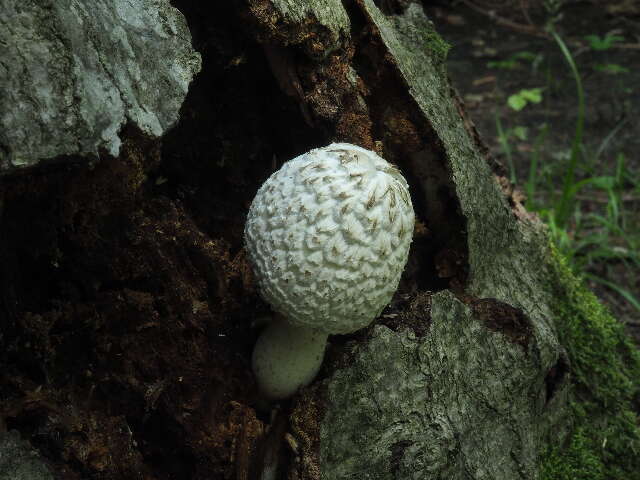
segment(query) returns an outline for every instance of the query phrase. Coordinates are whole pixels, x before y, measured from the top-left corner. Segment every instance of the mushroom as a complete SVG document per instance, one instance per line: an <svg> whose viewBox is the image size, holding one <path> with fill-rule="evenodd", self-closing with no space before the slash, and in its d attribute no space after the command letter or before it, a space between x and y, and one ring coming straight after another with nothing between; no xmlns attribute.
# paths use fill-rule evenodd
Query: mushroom
<svg viewBox="0 0 640 480"><path fill-rule="evenodd" d="M244 233L247 252L262 296L277 313L276 320L266 327L258 339L252 357L252 366L260 390L272 400L287 398L312 381L321 366L328 335L350 333L369 325L392 299L407 260L414 227L414 214L407 183L398 169L373 152L348 143L335 143L325 147L312 150L287 162L260 187L249 209Z"/></svg>

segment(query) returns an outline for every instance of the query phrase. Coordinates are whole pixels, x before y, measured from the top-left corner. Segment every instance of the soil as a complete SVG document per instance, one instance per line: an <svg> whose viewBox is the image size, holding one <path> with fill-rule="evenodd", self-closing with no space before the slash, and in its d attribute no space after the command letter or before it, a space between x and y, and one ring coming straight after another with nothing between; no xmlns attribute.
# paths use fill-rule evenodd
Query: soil
<svg viewBox="0 0 640 480"><path fill-rule="evenodd" d="M512 133L509 138L517 185L522 191L528 178L532 161L537 152L538 171L541 178L538 198L543 202L551 201L552 192L560 190L576 127L578 103L574 77L557 44L546 35L544 26L550 15L541 2L513 2L477 0L457 2L425 2L428 14L436 24L438 31L452 47L448 55L448 72L482 138L508 174L509 163L501 144L496 119L500 120L504 132L527 132L520 137ZM625 154L626 167L635 181L624 184L626 200L623 207L628 217L628 234L640 235L640 157L636 154L640 149L636 115L640 108L640 72L636 67L640 62L640 2L619 0L610 2L582 1L565 2L555 27L571 52L580 74L585 93L584 160L577 173L579 178L614 174L619 153ZM626 324L629 332L640 346L640 312L617 293L592 281L591 287L619 320ZM622 261L614 259L590 265L588 271L620 285L640 299L640 268L628 268ZM508 97L522 90L541 88L542 102L529 104L520 111L513 110L507 103ZM586 192L581 198L579 208L584 212L604 212L607 197ZM589 34L603 37L607 34L620 36L620 40L608 49L595 52L586 38ZM602 72L602 65L613 65L623 69L619 74Z"/></svg>

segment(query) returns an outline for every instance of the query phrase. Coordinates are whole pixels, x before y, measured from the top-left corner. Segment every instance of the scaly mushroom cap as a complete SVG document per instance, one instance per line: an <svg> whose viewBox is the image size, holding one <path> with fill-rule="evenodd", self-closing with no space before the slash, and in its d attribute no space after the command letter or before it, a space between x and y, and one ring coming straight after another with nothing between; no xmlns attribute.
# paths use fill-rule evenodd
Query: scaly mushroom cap
<svg viewBox="0 0 640 480"><path fill-rule="evenodd" d="M391 300L407 260L414 227L414 214L407 184L400 171L373 152L350 144L338 143L311 151L287 162L262 185L252 203L245 227L246 246L263 298L292 325L311 328L329 334L349 333L367 326Z"/></svg>

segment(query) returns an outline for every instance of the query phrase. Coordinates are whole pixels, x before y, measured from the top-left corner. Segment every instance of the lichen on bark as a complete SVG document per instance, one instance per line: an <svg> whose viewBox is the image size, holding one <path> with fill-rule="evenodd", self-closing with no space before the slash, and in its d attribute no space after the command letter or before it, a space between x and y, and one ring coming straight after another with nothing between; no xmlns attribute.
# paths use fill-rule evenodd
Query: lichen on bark
<svg viewBox="0 0 640 480"><path fill-rule="evenodd" d="M322 58L342 46L344 40L349 38L351 25L349 16L340 0L322 0L311 2L303 0L249 0L248 5L261 29L265 29L264 41L268 44L272 43L274 39L286 45L301 44L307 53L316 58Z"/></svg>
<svg viewBox="0 0 640 480"><path fill-rule="evenodd" d="M355 348L353 365L337 372L328 383L328 408L321 427L321 454L323 478L333 480L348 478L390 479L395 478L464 479L533 478L537 469L538 419L545 407L544 378L541 374L539 357L535 351L510 342L504 335L490 330L461 302L452 293L444 291L432 297L431 321L428 335L418 338L408 328L397 333L377 325L368 341Z"/></svg>
<svg viewBox="0 0 640 480"><path fill-rule="evenodd" d="M350 20L340 0L320 0L312 2L301 0L273 0L272 3L281 14L286 18L295 22L301 22L310 16L314 17L316 22L324 26L330 30L336 43L341 35L348 35L350 24Z"/></svg>
<svg viewBox="0 0 640 480"><path fill-rule="evenodd" d="M87 4L78 0L24 1L7 0L0 7L0 83L4 86L0 95L0 173L65 156L97 157L101 150L117 157L122 143L120 131L128 121L151 137L159 137L177 121L179 110L193 77L200 69L200 55L191 48L191 36L183 16L167 0L97 1Z"/></svg>

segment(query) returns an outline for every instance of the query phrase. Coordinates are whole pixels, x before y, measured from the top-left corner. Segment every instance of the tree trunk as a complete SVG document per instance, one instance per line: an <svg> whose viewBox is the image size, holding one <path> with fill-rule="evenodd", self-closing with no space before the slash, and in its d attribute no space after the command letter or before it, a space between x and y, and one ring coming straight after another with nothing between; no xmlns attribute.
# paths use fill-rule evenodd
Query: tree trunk
<svg viewBox="0 0 640 480"><path fill-rule="evenodd" d="M127 15L88 16L72 28L65 8L50 15L37 2L21 12L11 1L0 9L37 39L27 44L20 28L1 33L0 80L21 94L3 103L0 211L0 316L0 430L18 430L59 478L232 479L571 479L640 478L640 435L633 408L639 401L640 360L618 325L567 269L537 218L525 211L501 170L487 152L448 81L444 62L448 48L418 3L407 0L251 0L210 5L186 0L172 2L184 16L203 64L182 105L179 122L169 133L184 88L200 66L179 13L164 0L140 0L126 3ZM350 336L332 337L319 378L292 399L265 413L250 372L250 352L268 307L259 299L241 243L246 210L258 187L283 161L332 141L351 142L373 150L400 167L410 185L417 223L409 262L394 301L370 327ZM141 25L156 15L164 25L145 49ZM44 57L38 46L54 44L69 66L55 71L58 56ZM36 119L38 141L23 141ZM0 432L0 479L17 477L2 472L3 436ZM4 443L29 450L8 432ZM29 115L21 114L21 98L29 99ZM68 10L75 13L83 2L68 0ZM97 77L101 95L88 86ZM40 57L46 76L33 66ZM120 56L121 45L135 45Z"/></svg>

